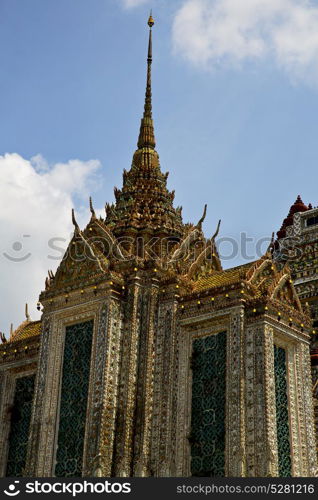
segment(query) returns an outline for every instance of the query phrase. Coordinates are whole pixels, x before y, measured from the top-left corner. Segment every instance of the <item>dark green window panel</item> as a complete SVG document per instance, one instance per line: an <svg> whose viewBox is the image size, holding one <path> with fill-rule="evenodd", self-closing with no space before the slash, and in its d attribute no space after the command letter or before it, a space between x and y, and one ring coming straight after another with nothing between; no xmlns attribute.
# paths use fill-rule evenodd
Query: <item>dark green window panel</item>
<svg viewBox="0 0 318 500"><path fill-rule="evenodd" d="M82 323L73 325L66 328L62 381L60 404L60 415L58 433L58 444L56 460L55 473L55 477L81 477L82 473L82 463L86 417L87 403L89 383L91 350L92 346L93 325L93 321L89 321Z"/></svg>
<svg viewBox="0 0 318 500"><path fill-rule="evenodd" d="M277 426L278 455L279 475L281 477L290 477L292 472L291 461L290 439L289 426L288 404L287 381L287 375L286 352L284 348L274 346L274 357L275 379L276 412Z"/></svg>
<svg viewBox="0 0 318 500"><path fill-rule="evenodd" d="M190 444L191 442L191 471L193 476L214 477L223 477L225 472L225 413L226 391L226 332L204 338L196 339L193 343L192 366L193 373L192 406L192 422Z"/></svg>
<svg viewBox="0 0 318 500"><path fill-rule="evenodd" d="M11 424L9 438L9 447L6 474L7 477L23 477L23 470L26 464L26 458L29 432L31 417L34 389L35 375L25 377L19 378L16 381L14 400L11 417Z"/></svg>

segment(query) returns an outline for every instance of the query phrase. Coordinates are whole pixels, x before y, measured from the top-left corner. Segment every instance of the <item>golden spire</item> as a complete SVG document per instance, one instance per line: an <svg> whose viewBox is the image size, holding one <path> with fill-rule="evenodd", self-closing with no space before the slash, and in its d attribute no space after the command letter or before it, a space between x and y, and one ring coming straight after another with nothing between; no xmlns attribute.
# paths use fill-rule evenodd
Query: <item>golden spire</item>
<svg viewBox="0 0 318 500"><path fill-rule="evenodd" d="M154 20L151 12L148 20L149 32L148 52L147 63L147 78L145 99L144 112L143 117L141 121L140 132L138 142L138 148L141 149L147 147L154 149L155 147L155 143L154 130L152 116L152 89L151 76L152 54L152 28L154 24Z"/></svg>

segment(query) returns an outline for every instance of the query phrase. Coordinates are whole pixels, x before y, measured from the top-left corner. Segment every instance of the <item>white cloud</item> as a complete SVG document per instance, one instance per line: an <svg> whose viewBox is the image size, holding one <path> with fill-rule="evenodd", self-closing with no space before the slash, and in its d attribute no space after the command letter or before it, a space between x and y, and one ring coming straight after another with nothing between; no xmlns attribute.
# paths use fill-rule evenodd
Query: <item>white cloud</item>
<svg viewBox="0 0 318 500"><path fill-rule="evenodd" d="M71 210L75 204L74 195L79 206L78 222L81 226L88 221L88 193L93 189L100 163L96 160L87 161L73 160L51 166L39 155L29 161L17 154L7 154L0 157L0 271L1 279L0 330L8 332L10 322L14 322L15 327L23 320L24 304L28 301L33 318L37 319L36 304L39 293L43 289L47 270L56 268L73 231L71 219ZM53 244L62 250L55 250L49 242L53 238L61 238L62 242L57 240Z"/></svg>
<svg viewBox="0 0 318 500"><path fill-rule="evenodd" d="M258 61L267 58L274 61L280 68L284 69L292 79L318 83L318 4L309 0L186 0L178 10L175 17L173 27L173 42L175 52L181 55L193 64L207 68L213 68L221 65L230 66L235 66L247 61Z"/></svg>
<svg viewBox="0 0 318 500"><path fill-rule="evenodd" d="M122 2L125 8L131 8L138 7L149 2L149 0L122 0Z"/></svg>

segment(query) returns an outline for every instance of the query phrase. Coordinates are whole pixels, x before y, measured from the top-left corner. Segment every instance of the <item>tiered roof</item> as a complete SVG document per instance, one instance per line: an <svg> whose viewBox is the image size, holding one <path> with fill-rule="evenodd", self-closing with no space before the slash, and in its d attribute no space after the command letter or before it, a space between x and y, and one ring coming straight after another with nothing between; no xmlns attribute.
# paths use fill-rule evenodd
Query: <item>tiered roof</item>
<svg viewBox="0 0 318 500"><path fill-rule="evenodd" d="M13 342L37 336L41 334L41 321L34 321L28 320L24 322L12 333L12 334L10 338L10 342Z"/></svg>
<svg viewBox="0 0 318 500"><path fill-rule="evenodd" d="M123 185L122 190L115 188L115 204L106 204L107 217L104 223L115 231L116 236L136 233L142 230L149 232L156 232L163 236L180 237L184 232L181 213L181 208L173 208L174 194L167 189L167 181L168 173L163 174L160 168L159 155L155 149L156 145L152 112L152 86L151 77L152 55L152 29L154 21L151 15L148 22L150 28L147 63L147 78L144 111L141 121L139 136L136 150L133 156L131 169L123 173Z"/></svg>

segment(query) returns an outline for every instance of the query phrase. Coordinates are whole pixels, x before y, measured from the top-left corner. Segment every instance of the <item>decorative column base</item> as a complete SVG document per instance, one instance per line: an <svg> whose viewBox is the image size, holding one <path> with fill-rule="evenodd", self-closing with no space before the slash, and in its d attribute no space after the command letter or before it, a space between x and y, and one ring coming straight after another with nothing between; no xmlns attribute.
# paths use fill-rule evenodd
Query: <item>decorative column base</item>
<svg viewBox="0 0 318 500"><path fill-rule="evenodd" d="M142 456L141 456L139 460L136 463L134 467L134 477L149 477L150 475L150 473L148 465L146 459L146 457Z"/></svg>

